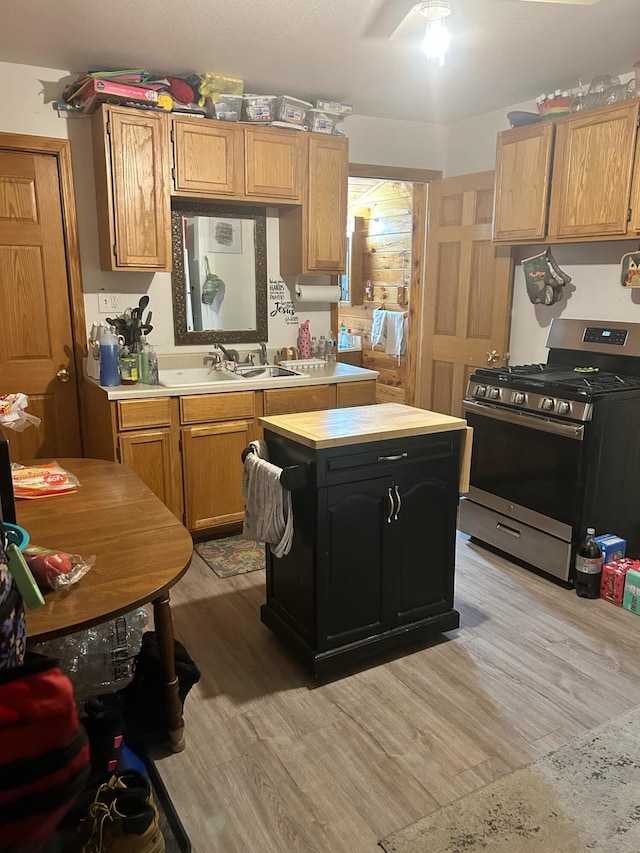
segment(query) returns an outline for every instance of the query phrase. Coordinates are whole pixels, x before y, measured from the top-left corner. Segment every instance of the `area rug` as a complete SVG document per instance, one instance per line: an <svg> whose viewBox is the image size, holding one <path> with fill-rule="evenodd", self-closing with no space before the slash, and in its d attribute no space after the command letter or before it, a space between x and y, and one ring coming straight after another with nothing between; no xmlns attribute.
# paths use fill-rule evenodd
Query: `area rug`
<svg viewBox="0 0 640 853"><path fill-rule="evenodd" d="M640 709L636 708L613 720L572 740L564 746L531 764L456 801L384 839L379 845L388 853L537 853L636 853L640 850Z"/></svg>
<svg viewBox="0 0 640 853"><path fill-rule="evenodd" d="M251 572L265 568L265 548L264 544L244 539L239 536L233 536L194 543L194 549L215 573L219 578L226 578L240 574Z"/></svg>

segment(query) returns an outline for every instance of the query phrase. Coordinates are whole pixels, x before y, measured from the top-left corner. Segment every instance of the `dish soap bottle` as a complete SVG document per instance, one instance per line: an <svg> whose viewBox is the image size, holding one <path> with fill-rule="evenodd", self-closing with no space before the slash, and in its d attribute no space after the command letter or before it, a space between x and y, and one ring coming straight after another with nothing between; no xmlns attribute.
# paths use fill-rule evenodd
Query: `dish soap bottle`
<svg viewBox="0 0 640 853"><path fill-rule="evenodd" d="M119 370L118 343L118 338L110 330L105 330L99 339L100 361L100 386L107 387L119 386L121 382Z"/></svg>
<svg viewBox="0 0 640 853"><path fill-rule="evenodd" d="M575 567L576 571L575 585L576 593L579 597L594 599L599 597L603 558L602 550L598 542L594 541L595 533L595 528L587 528L585 539L577 546Z"/></svg>

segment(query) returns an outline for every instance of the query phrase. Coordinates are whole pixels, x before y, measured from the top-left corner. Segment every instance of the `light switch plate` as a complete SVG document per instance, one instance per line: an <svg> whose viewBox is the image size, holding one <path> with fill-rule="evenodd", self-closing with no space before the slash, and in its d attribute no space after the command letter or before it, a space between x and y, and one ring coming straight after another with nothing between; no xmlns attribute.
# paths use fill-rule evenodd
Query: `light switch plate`
<svg viewBox="0 0 640 853"><path fill-rule="evenodd" d="M121 311L121 293L105 292L98 292L98 312L104 314L117 313Z"/></svg>

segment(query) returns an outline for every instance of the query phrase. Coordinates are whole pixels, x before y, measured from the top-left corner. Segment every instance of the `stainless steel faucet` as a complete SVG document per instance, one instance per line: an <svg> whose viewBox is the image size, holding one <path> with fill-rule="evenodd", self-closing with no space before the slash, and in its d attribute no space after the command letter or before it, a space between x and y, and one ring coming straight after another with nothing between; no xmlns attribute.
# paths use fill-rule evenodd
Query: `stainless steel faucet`
<svg viewBox="0 0 640 853"><path fill-rule="evenodd" d="M265 343L261 342L258 349L250 351L247 355L247 362L251 364L255 364L254 360L255 356L259 356L261 365L268 365L268 359L266 345Z"/></svg>
<svg viewBox="0 0 640 853"><path fill-rule="evenodd" d="M213 345L222 352L227 360L237 363L239 362L239 354L237 350L233 349L227 350L221 343L217 343ZM219 355L216 353L209 353L210 356Z"/></svg>

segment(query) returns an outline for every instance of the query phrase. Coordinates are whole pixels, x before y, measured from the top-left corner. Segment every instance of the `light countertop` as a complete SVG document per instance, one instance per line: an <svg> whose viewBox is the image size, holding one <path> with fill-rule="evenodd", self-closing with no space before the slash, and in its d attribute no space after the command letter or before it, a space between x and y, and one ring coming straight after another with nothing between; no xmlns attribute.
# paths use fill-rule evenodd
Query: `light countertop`
<svg viewBox="0 0 640 853"><path fill-rule="evenodd" d="M317 449L447 431L467 430L466 420L401 404L389 403L375 405L318 411L260 418L260 422L265 428L306 446Z"/></svg>
<svg viewBox="0 0 640 853"><path fill-rule="evenodd" d="M145 385L141 383L134 385L122 385L103 389L109 400L143 399L217 393L226 393L236 391L263 390L273 388L286 388L343 383L377 379L379 372L338 362L334 362L311 368L294 368L303 375L270 379L247 379L241 378L196 385L192 384L170 387ZM101 387L96 380L86 377L85 379ZM162 365L160 365L160 376L162 379ZM288 366L285 361L282 366Z"/></svg>

